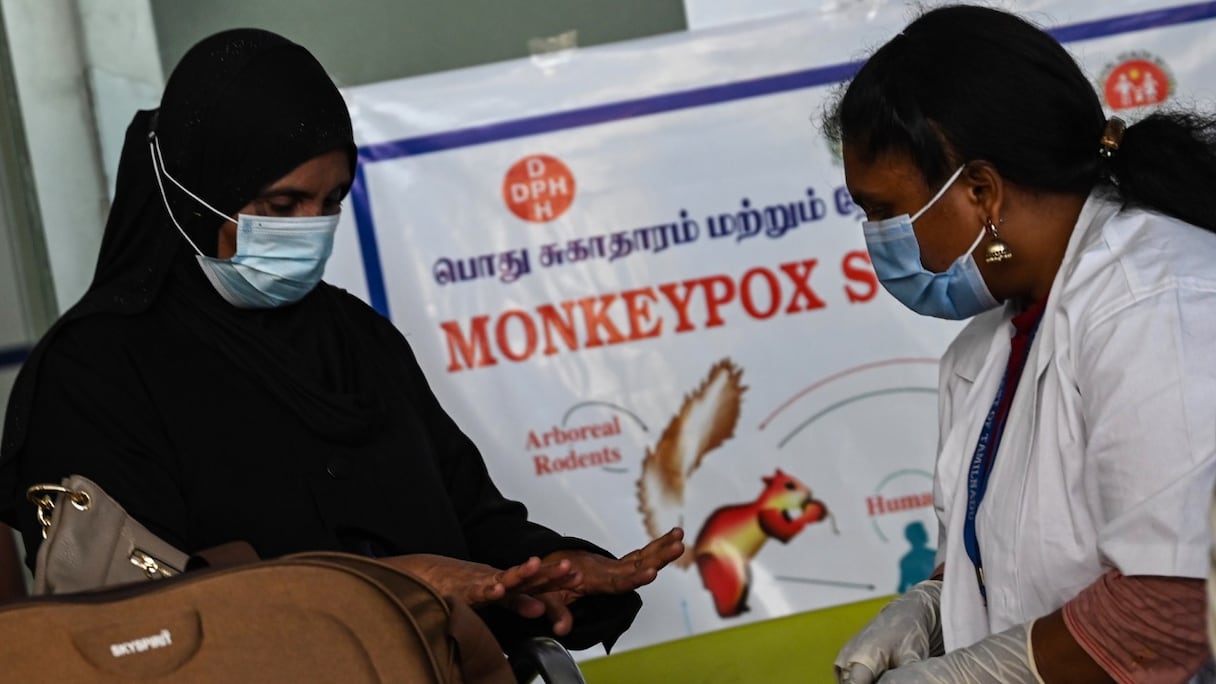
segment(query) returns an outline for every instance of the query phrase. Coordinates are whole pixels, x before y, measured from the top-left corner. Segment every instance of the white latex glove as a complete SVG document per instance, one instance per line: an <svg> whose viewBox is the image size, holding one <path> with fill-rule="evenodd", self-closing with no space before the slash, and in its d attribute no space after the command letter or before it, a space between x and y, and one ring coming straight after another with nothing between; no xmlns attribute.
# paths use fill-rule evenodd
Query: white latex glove
<svg viewBox="0 0 1216 684"><path fill-rule="evenodd" d="M879 684L1043 684L1035 668L1032 647L1028 639L1031 623L1017 626L1003 632L989 636L970 646L950 652L944 655L890 670L881 676Z"/></svg>
<svg viewBox="0 0 1216 684"><path fill-rule="evenodd" d="M944 652L939 615L941 580L926 580L914 586L904 594L887 604L882 611L842 648L834 663L837 682L853 684L872 684L887 670L927 659Z"/></svg>

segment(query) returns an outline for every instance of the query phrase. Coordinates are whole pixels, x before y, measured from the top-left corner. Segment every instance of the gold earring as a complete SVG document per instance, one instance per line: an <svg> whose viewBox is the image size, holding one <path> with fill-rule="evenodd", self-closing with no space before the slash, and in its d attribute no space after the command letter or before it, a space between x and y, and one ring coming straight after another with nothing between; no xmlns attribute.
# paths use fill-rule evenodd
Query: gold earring
<svg viewBox="0 0 1216 684"><path fill-rule="evenodd" d="M1000 239L996 225L990 218L986 220L984 227L991 233L991 240L985 249L985 262L990 264L1005 261L1013 257L1013 254L1008 244Z"/></svg>

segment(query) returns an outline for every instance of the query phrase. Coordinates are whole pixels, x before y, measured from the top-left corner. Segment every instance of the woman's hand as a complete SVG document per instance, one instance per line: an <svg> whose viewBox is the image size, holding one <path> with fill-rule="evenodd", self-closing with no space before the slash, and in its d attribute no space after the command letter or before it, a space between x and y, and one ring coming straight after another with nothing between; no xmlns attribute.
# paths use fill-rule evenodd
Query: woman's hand
<svg viewBox="0 0 1216 684"><path fill-rule="evenodd" d="M412 554L378 559L392 567L409 572L426 582L440 594L458 599L473 607L494 604L500 605L524 617L535 618L553 611L536 595L548 595L576 586L581 579L569 561L543 562L535 556L524 563L502 570L484 564L431 554ZM571 622L566 611L567 623Z"/></svg>
<svg viewBox="0 0 1216 684"><path fill-rule="evenodd" d="M888 681L887 671L897 672L910 665L941 655L944 651L940 617L940 598L942 582L938 580L926 580L914 586L907 592L890 602L857 634L842 647L834 662L837 681L855 684L872 684L876 681Z"/></svg>
<svg viewBox="0 0 1216 684"><path fill-rule="evenodd" d="M878 684L1041 684L1044 680L1036 672L1028 635L1029 625L1023 624L986 637L969 646L957 649L941 656L931 657L897 666L881 674ZM1071 679L1067 682L1092 681Z"/></svg>
<svg viewBox="0 0 1216 684"><path fill-rule="evenodd" d="M684 553L683 530L677 527L643 547L616 559L584 551L564 550L551 553L545 557L545 563L568 562L579 579L564 590L569 593L566 604L584 595L604 593L614 594L628 592L653 581L661 569Z"/></svg>
<svg viewBox="0 0 1216 684"><path fill-rule="evenodd" d="M652 582L661 569L684 553L683 529L674 528L666 534L618 559L583 551L564 550L551 553L544 560L534 557L522 564L503 570L483 564L430 554L413 554L378 559L393 567L407 571L426 581L442 595L455 597L474 607L491 604L500 605L526 618L548 617L557 636L568 634L573 626L573 617L567 606L581 596L602 593L623 593Z"/></svg>
<svg viewBox="0 0 1216 684"><path fill-rule="evenodd" d="M559 568L570 568L564 586L551 589L530 591L528 598L539 601L541 614L547 615L553 626L554 633L559 636L568 634L573 626L573 617L567 606L582 596L605 593L610 594L627 592L652 582L660 569L684 554L683 530L677 527L640 549L635 550L618 559L580 550L562 550L548 554L544 560L543 569L555 564ZM533 612L537 608L529 604L528 610Z"/></svg>

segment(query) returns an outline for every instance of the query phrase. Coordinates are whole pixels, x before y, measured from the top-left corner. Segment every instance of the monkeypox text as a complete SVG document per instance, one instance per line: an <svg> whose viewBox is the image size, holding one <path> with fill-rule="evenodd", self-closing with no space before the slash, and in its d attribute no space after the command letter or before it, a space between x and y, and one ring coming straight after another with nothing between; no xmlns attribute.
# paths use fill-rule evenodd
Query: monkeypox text
<svg viewBox="0 0 1216 684"><path fill-rule="evenodd" d="M810 258L768 266L757 266L740 273L711 275L623 291L541 304L531 309L513 308L494 314L476 315L467 320L447 320L439 323L447 347L449 373L495 366L502 361L525 362L540 354L546 356L620 344L723 326L736 319L764 320L815 311L827 307L812 281L821 268L819 259ZM865 250L845 253L839 264L840 286L844 302L853 305L871 301L878 293L878 283Z"/></svg>

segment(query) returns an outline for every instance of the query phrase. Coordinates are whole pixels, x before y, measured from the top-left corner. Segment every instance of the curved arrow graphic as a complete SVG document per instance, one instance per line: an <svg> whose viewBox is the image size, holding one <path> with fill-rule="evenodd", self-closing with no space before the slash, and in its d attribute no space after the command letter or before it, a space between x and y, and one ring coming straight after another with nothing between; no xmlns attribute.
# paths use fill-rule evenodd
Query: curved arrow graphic
<svg viewBox="0 0 1216 684"><path fill-rule="evenodd" d="M562 423L563 428L572 414L579 409L590 406L602 406L607 407L624 414L633 419L641 428L644 432L648 432L648 428L638 416L630 411L618 405L609 402L601 401L588 401L576 404L568 409L562 418Z"/></svg>
<svg viewBox="0 0 1216 684"><path fill-rule="evenodd" d="M897 387L873 391L850 397L831 405L807 418L777 444L780 449L802 430L831 412L855 402L882 395L908 393L937 394L937 388L911 387Z"/></svg>

